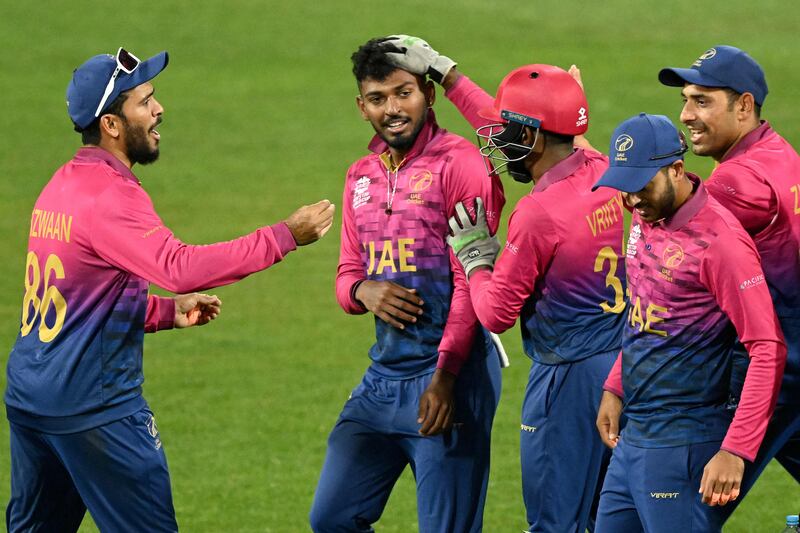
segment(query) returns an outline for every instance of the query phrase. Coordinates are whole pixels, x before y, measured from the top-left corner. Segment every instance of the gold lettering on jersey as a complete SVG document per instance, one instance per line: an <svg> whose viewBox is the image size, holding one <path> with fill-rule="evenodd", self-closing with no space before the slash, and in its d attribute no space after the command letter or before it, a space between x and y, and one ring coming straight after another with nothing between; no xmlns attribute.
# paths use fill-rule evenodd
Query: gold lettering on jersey
<svg viewBox="0 0 800 533"><path fill-rule="evenodd" d="M419 205L424 205L425 203L421 193L416 192L412 192L411 194L410 192L407 198L407 202Z"/></svg>
<svg viewBox="0 0 800 533"><path fill-rule="evenodd" d="M377 274L380 275L386 271L394 273L401 272L417 272L416 265L410 263L414 256L414 251L411 249L416 241L412 238L402 238L395 243L391 240L376 241L371 241L361 244L368 256L367 275Z"/></svg>
<svg viewBox="0 0 800 533"><path fill-rule="evenodd" d="M795 184L790 189L794 194L794 214L796 215L800 214L800 185Z"/></svg>
<svg viewBox="0 0 800 533"><path fill-rule="evenodd" d="M623 203L621 194L616 194L607 202L585 217L592 233L593 237L595 237L604 230L611 227L622 219L622 215Z"/></svg>
<svg viewBox="0 0 800 533"><path fill-rule="evenodd" d="M646 308L644 315L642 313L642 303L638 295L630 308L629 313L629 323L631 327L637 329L641 332L649 333L665 337L668 335L666 331L654 328L653 325L664 321L664 319L669 317L669 310L665 307L649 303Z"/></svg>
<svg viewBox="0 0 800 533"><path fill-rule="evenodd" d="M34 209L32 213L29 236L34 237L55 240L68 243L70 242L71 228L73 217L60 212L56 212L39 209Z"/></svg>
<svg viewBox="0 0 800 533"><path fill-rule="evenodd" d="M521 430L526 432L533 433L537 430L537 427L523 424L521 424Z"/></svg>

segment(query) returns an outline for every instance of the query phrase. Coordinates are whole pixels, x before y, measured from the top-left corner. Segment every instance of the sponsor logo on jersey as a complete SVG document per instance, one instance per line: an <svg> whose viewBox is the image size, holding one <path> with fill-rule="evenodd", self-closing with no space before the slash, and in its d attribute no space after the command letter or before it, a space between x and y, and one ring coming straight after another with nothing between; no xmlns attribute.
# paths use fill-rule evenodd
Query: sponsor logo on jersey
<svg viewBox="0 0 800 533"><path fill-rule="evenodd" d="M516 255L519 253L519 246L516 245L508 241L507 240L505 247L505 249Z"/></svg>
<svg viewBox="0 0 800 533"><path fill-rule="evenodd" d="M635 257L636 253L636 245L641 236L641 229L639 224L636 224L631 227L630 231L627 245L626 250L626 255L629 259Z"/></svg>
<svg viewBox="0 0 800 533"><path fill-rule="evenodd" d="M534 433L537 429L537 427L523 424L521 424L521 431L532 433Z"/></svg>
<svg viewBox="0 0 800 533"><path fill-rule="evenodd" d="M615 156L615 161L626 162L627 160L626 152L632 148L634 144L634 139L630 135L626 134L619 135L616 140L614 145L617 152Z"/></svg>
<svg viewBox="0 0 800 533"><path fill-rule="evenodd" d="M711 48L698 57L698 59L691 65L697 67L701 66L703 61L715 57L717 52L715 48Z"/></svg>
<svg viewBox="0 0 800 533"><path fill-rule="evenodd" d="M578 118L576 122L576 127L578 127L587 124L588 120L587 114L587 110L583 107L581 107L578 111Z"/></svg>
<svg viewBox="0 0 800 533"><path fill-rule="evenodd" d="M433 177L431 172L427 170L424 170L410 177L409 182L409 194L407 198L408 202L420 205L424 205L425 202L421 194L430 187L433 181Z"/></svg>
<svg viewBox="0 0 800 533"><path fill-rule="evenodd" d="M748 279L743 281L740 285L740 290L745 290L762 284L765 282L765 278L763 274L759 274Z"/></svg>
<svg viewBox="0 0 800 533"><path fill-rule="evenodd" d="M356 182L353 192L352 204L354 210L367 203L370 199L369 186L372 180L367 176L361 176Z"/></svg>
<svg viewBox="0 0 800 533"><path fill-rule="evenodd" d="M683 262L685 255L683 249L677 243L671 243L666 246L662 254L662 261L665 266L670 269L676 268Z"/></svg>
<svg viewBox="0 0 800 533"><path fill-rule="evenodd" d="M412 192L422 192L429 188L432 183L433 179L432 173L428 170L424 170L419 173L412 176L409 180L409 187Z"/></svg>

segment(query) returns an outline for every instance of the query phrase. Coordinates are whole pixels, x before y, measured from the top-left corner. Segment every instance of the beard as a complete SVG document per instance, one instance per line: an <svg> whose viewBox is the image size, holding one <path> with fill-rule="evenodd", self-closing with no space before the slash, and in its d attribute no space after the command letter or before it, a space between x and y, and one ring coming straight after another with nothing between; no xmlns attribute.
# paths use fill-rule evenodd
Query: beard
<svg viewBox="0 0 800 533"><path fill-rule="evenodd" d="M378 131L379 136L393 149L401 151L407 151L411 149L425 123L425 117L423 116L414 126L413 130L405 135L393 136L392 137L385 135L382 131Z"/></svg>
<svg viewBox="0 0 800 533"><path fill-rule="evenodd" d="M123 117L125 136L125 142L127 154L131 164L137 164L146 165L155 162L160 155L158 146L151 148L149 141L149 131L142 126L130 126L128 122ZM158 119L156 126L162 121Z"/></svg>

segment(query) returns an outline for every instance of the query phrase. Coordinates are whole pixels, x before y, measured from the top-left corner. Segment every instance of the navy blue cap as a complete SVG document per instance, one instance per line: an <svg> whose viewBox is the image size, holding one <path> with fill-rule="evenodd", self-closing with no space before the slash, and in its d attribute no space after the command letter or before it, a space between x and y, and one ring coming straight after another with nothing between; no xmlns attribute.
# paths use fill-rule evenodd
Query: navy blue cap
<svg viewBox="0 0 800 533"><path fill-rule="evenodd" d="M768 93L768 89L764 73L758 63L744 51L732 46L718 45L706 51L694 62L690 68L665 68L660 71L658 77L661 83L668 86L683 87L686 83L715 88L729 88L741 94L748 92L752 94L757 105L762 105Z"/></svg>
<svg viewBox="0 0 800 533"><path fill-rule="evenodd" d="M117 67L115 55L101 54L91 58L75 70L66 92L67 107L70 118L81 129L86 128L96 119L95 114L109 81ZM100 114L122 93L150 80L162 71L168 65L168 55L166 51L162 52L140 63L136 69L130 74L120 70L116 78L113 90L107 99Z"/></svg>
<svg viewBox="0 0 800 533"><path fill-rule="evenodd" d="M614 188L624 192L634 193L642 190L661 168L682 159L687 147L678 130L666 116L641 113L624 121L615 129L609 150L610 166L592 188L593 191L602 186Z"/></svg>

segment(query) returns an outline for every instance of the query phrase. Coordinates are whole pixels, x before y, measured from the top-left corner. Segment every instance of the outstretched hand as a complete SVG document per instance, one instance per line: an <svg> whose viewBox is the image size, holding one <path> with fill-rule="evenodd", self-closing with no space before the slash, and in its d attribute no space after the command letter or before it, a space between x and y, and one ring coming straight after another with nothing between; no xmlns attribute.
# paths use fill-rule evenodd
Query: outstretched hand
<svg viewBox="0 0 800 533"><path fill-rule="evenodd" d="M191 294L177 295L174 297L175 305L175 328L185 328L195 326L202 326L217 318L221 310L221 301L217 296L198 293L189 293Z"/></svg>
<svg viewBox="0 0 800 533"><path fill-rule="evenodd" d="M286 219L285 223L292 234L297 245L302 246L313 243L325 235L332 226L335 207L329 200L325 199L314 204L302 206Z"/></svg>

